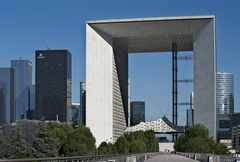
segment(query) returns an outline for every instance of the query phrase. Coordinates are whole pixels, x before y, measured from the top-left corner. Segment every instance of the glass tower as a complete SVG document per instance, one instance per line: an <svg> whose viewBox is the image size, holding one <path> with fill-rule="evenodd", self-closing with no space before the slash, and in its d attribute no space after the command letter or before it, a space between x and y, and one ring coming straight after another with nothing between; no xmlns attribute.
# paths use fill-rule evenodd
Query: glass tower
<svg viewBox="0 0 240 162"><path fill-rule="evenodd" d="M217 75L217 110L217 114L233 113L234 111L234 76L233 74L227 73L218 72Z"/></svg>
<svg viewBox="0 0 240 162"><path fill-rule="evenodd" d="M134 101L130 103L130 108L131 112L130 117L131 115L130 120L130 125L133 126L138 124L142 122L145 122L145 102L141 101Z"/></svg>
<svg viewBox="0 0 240 162"><path fill-rule="evenodd" d="M36 107L37 119L50 120L58 120L62 122L71 122L71 108L72 100L71 95L72 97L71 68L71 55L68 50L37 50L36 53L36 98L35 103L36 101Z"/></svg>
<svg viewBox="0 0 240 162"><path fill-rule="evenodd" d="M11 60L11 67L15 69L16 81L16 119L22 119L26 118L26 115L27 111L30 107L30 97L29 99L30 88L32 84L32 65L31 61L27 60L21 60L21 58L18 60Z"/></svg>
<svg viewBox="0 0 240 162"><path fill-rule="evenodd" d="M71 114L72 112L71 116L72 114L72 124L73 126L78 125L79 115L80 107L80 103L72 103L72 109Z"/></svg>
<svg viewBox="0 0 240 162"><path fill-rule="evenodd" d="M0 68L0 125L5 124L9 124L13 122L15 122L16 117L15 108L15 72L13 68Z"/></svg>

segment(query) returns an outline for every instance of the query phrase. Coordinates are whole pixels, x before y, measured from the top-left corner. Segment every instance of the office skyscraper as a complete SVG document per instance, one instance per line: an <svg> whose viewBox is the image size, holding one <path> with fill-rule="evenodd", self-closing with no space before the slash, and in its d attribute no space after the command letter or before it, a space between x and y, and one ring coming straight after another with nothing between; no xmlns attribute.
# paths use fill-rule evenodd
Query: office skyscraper
<svg viewBox="0 0 240 162"><path fill-rule="evenodd" d="M133 126L139 124L141 122L145 122L145 102L141 101L134 101L130 103L131 114L129 115L131 116L130 119L130 125Z"/></svg>
<svg viewBox="0 0 240 162"><path fill-rule="evenodd" d="M11 67L15 69L16 83L16 119L22 119L26 118L26 111L29 109L30 105L29 106L30 100L29 95L30 91L30 87L32 84L32 65L31 61L27 60L23 60L19 59L20 60L11 60Z"/></svg>
<svg viewBox="0 0 240 162"><path fill-rule="evenodd" d="M16 117L15 106L15 72L13 68L0 68L0 125L5 124L9 124L13 122L15 122Z"/></svg>
<svg viewBox="0 0 240 162"><path fill-rule="evenodd" d="M86 83L84 82L80 82L80 109L78 117L79 115L79 122L84 125L86 125Z"/></svg>
<svg viewBox="0 0 240 162"><path fill-rule="evenodd" d="M30 104L29 110L28 108L27 113L27 119L28 119L32 120L36 118L35 115L36 115L35 111L36 113L35 108L35 85L31 85L30 88L30 94L29 95L30 101L29 105Z"/></svg>
<svg viewBox="0 0 240 162"><path fill-rule="evenodd" d="M217 75L217 110L217 114L232 113L234 112L234 75L229 73L222 73L218 72Z"/></svg>
<svg viewBox="0 0 240 162"><path fill-rule="evenodd" d="M188 126L188 127L193 125L194 123L194 93L193 91L190 95L190 109L187 109L186 112L186 126Z"/></svg>
<svg viewBox="0 0 240 162"><path fill-rule="evenodd" d="M72 105L71 97L72 93L71 78L71 55L68 50L37 50L36 53L36 111L38 119L53 120L58 120L62 122L71 122L71 103Z"/></svg>
<svg viewBox="0 0 240 162"><path fill-rule="evenodd" d="M35 85L31 85L30 90L30 110L35 110Z"/></svg>
<svg viewBox="0 0 240 162"><path fill-rule="evenodd" d="M78 125L79 115L80 107L80 103L72 103L71 111L72 119L72 124L73 126Z"/></svg>

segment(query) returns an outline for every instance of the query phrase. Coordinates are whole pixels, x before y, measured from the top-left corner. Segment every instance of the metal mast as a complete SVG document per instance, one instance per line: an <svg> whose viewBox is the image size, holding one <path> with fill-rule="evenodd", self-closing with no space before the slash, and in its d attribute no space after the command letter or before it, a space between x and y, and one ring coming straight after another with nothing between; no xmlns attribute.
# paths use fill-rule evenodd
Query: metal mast
<svg viewBox="0 0 240 162"><path fill-rule="evenodd" d="M174 125L178 125L177 119L178 117L177 113L178 99L178 88L177 84L178 80L177 75L178 70L177 63L177 45L176 43L172 43L172 121ZM173 140L174 142L177 138L177 133L173 133Z"/></svg>

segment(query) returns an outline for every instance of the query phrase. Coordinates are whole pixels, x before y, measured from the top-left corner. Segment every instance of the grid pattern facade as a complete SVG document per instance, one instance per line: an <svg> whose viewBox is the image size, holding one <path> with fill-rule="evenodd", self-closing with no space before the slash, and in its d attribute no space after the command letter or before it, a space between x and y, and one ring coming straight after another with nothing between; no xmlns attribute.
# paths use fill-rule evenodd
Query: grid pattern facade
<svg viewBox="0 0 240 162"><path fill-rule="evenodd" d="M232 145L234 149L235 147L235 149L240 146L240 125L237 126L232 128L232 133L231 131L232 139Z"/></svg>
<svg viewBox="0 0 240 162"><path fill-rule="evenodd" d="M126 77L125 80L127 83L127 84L120 84L124 81L123 77L120 72L123 72L125 69L126 68L122 69L117 65L122 61L129 61L125 58L121 59L116 53L120 54L120 56L124 57L128 57L126 53L125 53L119 49L114 49L115 54L113 56L113 142L117 141L117 140L122 134L126 128L127 124L126 125L128 117L126 116L126 112L128 115L128 95L123 96L125 95L122 95L128 93L128 79ZM127 85L127 90L124 91L123 87L122 86L126 85L125 86ZM127 97L127 102L123 102L126 101L126 97ZM127 74L126 72L125 75Z"/></svg>
<svg viewBox="0 0 240 162"><path fill-rule="evenodd" d="M234 127L235 127L240 124L240 113L236 113L230 114L224 113L226 114L217 114L217 138L220 139L231 139L231 128Z"/></svg>
<svg viewBox="0 0 240 162"><path fill-rule="evenodd" d="M71 122L71 93L71 54L66 50L40 50L36 52L36 111L38 119L53 120L58 120L62 122Z"/></svg>
<svg viewBox="0 0 240 162"><path fill-rule="evenodd" d="M234 112L234 78L233 74L227 73L217 73L217 114L232 113Z"/></svg>

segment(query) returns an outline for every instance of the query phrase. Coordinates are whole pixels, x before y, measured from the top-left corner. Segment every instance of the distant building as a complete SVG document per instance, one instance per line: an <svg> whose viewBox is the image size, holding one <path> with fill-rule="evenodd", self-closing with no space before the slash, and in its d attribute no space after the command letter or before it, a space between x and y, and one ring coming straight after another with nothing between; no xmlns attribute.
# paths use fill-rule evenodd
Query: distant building
<svg viewBox="0 0 240 162"><path fill-rule="evenodd" d="M30 109L31 110L27 110L27 119L32 120L36 119L36 110Z"/></svg>
<svg viewBox="0 0 240 162"><path fill-rule="evenodd" d="M190 96L190 109L187 109L186 112L186 126L189 127L193 125L194 123L194 92L192 92Z"/></svg>
<svg viewBox="0 0 240 162"><path fill-rule="evenodd" d="M35 110L35 85L31 85L30 90L30 110Z"/></svg>
<svg viewBox="0 0 240 162"><path fill-rule="evenodd" d="M130 116L131 116L130 121L131 124L129 125L133 126L139 124L141 122L145 122L145 102L141 101L132 101L130 104L131 113Z"/></svg>
<svg viewBox="0 0 240 162"><path fill-rule="evenodd" d="M71 103L72 105L71 97L72 93L71 84L71 55L68 50L37 50L36 53L36 107L37 119L54 120L58 120L62 122L71 122Z"/></svg>
<svg viewBox="0 0 240 162"><path fill-rule="evenodd" d="M0 68L0 125L5 124L9 124L13 122L15 122L16 118L15 95L16 97L15 91L16 93L15 80L15 70L12 68Z"/></svg>
<svg viewBox="0 0 240 162"><path fill-rule="evenodd" d="M223 73L218 72L217 75L217 88L216 86L217 92L217 114L232 113L234 112L234 75L229 73Z"/></svg>
<svg viewBox="0 0 240 162"><path fill-rule="evenodd" d="M187 109L186 112L187 119L186 122L186 126L189 127L193 126L193 110L191 109Z"/></svg>
<svg viewBox="0 0 240 162"><path fill-rule="evenodd" d="M217 117L217 138L218 140L223 139L231 139L231 115L229 114L217 114L216 119Z"/></svg>
<svg viewBox="0 0 240 162"><path fill-rule="evenodd" d="M86 125L86 82L80 82L80 110L78 115L79 117L79 123L85 125Z"/></svg>
<svg viewBox="0 0 240 162"><path fill-rule="evenodd" d="M31 85L30 89L29 93L30 92L29 96L30 100L30 104L29 102L30 106L29 109L27 111L27 119L34 120L32 119L36 119L36 115L35 104L35 85Z"/></svg>
<svg viewBox="0 0 240 162"><path fill-rule="evenodd" d="M71 107L72 112L71 110L72 118L72 124L74 125L78 125L79 118L80 104L81 103L72 103L72 109Z"/></svg>
<svg viewBox="0 0 240 162"><path fill-rule="evenodd" d="M238 125L234 127L231 129L231 131L232 137L231 135L232 139L232 145L234 149L235 147L235 149L240 146L240 125Z"/></svg>
<svg viewBox="0 0 240 162"><path fill-rule="evenodd" d="M231 128L234 127L235 127L240 124L240 113L234 113L232 114L217 114L217 138L218 140L225 139L231 139Z"/></svg>
<svg viewBox="0 0 240 162"><path fill-rule="evenodd" d="M17 120L26 118L26 112L29 108L29 99L30 101L29 95L30 87L32 83L32 65L31 61L27 60L22 60L21 58L18 60L11 60L11 67L15 69L16 83L16 118Z"/></svg>

